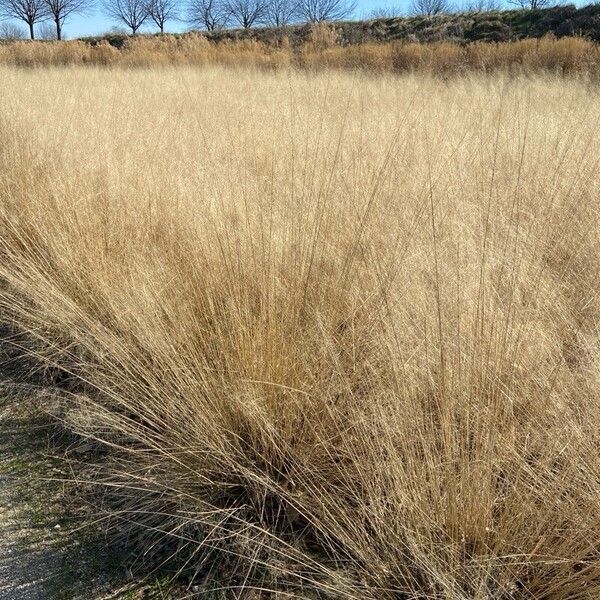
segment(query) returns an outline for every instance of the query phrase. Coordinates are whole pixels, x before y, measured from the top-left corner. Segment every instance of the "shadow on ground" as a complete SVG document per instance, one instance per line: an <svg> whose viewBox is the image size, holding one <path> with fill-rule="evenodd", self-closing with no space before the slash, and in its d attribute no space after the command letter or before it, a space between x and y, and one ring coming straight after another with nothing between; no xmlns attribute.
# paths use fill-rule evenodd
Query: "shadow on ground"
<svg viewBox="0 0 600 600"><path fill-rule="evenodd" d="M91 600L112 598L129 599L151 597L148 591L132 582L124 567L124 554L113 547L109 548L99 529L81 528L82 519L80 513L84 508L78 505L77 499L65 494L62 480L69 478L58 448L53 443L53 429L49 422L32 416L12 403L0 401L0 600Z"/></svg>

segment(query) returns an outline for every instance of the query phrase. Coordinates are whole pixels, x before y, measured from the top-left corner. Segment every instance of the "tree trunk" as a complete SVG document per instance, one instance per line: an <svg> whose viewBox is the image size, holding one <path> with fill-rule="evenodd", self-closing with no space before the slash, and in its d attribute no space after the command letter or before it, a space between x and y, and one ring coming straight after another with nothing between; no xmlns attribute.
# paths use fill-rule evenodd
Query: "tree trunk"
<svg viewBox="0 0 600 600"><path fill-rule="evenodd" d="M33 40L35 39L34 27L34 23L33 22L29 22L28 25L29 25L30 35L30 39Z"/></svg>
<svg viewBox="0 0 600 600"><path fill-rule="evenodd" d="M61 33L62 35L60 19L58 18L57 17L55 21L56 27L57 40L61 40L62 38Z"/></svg>

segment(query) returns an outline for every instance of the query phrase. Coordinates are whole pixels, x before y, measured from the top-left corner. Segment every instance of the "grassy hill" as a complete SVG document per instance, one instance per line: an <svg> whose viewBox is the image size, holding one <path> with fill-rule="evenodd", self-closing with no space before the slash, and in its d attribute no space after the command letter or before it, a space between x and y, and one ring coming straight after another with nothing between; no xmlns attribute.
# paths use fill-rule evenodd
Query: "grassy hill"
<svg viewBox="0 0 600 600"><path fill-rule="evenodd" d="M474 41L498 42L540 37L551 34L557 37L580 36L600 42L600 3L580 8L571 5L535 10L514 10L472 13L447 14L430 17L403 17L358 21L339 22L335 24L341 44L347 45L368 42L385 42L399 40L426 42L439 41L469 42ZM230 29L204 33L208 40L217 41L250 39L270 43L279 43L285 38L295 47L309 41L312 26L304 24L277 28ZM122 34L114 34L100 37L83 38L92 44L106 39L113 46L120 47L129 36Z"/></svg>

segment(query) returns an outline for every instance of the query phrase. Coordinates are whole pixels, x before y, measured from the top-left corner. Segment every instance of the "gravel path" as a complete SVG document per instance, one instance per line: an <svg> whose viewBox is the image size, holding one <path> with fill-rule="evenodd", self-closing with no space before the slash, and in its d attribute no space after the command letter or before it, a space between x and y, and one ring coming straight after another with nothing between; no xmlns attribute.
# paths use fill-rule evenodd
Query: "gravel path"
<svg viewBox="0 0 600 600"><path fill-rule="evenodd" d="M0 600L49 600L56 597L56 579L62 573L65 560L65 545L54 544L60 534L60 526L55 529L49 520L51 511L46 509L53 505L50 490L42 490L34 471L36 463L28 461L28 451L21 450L17 456L17 450L22 448L19 424L8 417L7 411L0 411Z"/></svg>
<svg viewBox="0 0 600 600"><path fill-rule="evenodd" d="M124 568L114 551L108 551L103 540L86 530L71 531L79 523L70 520L65 510L61 484L48 479L64 477L64 465L49 449L45 425L36 424L29 418L11 416L0 401L0 600L104 600L135 599L149 597L136 591L145 589L124 577Z"/></svg>
<svg viewBox="0 0 600 600"><path fill-rule="evenodd" d="M10 417L0 406L0 600L94 600L111 596L107 573L107 557L111 556L100 543L88 540L82 533L72 533L63 506L65 498L61 496L61 485L47 479L63 477L62 465L49 450L45 426L33 423L31 419Z"/></svg>
<svg viewBox="0 0 600 600"><path fill-rule="evenodd" d="M39 531L24 520L18 499L14 497L14 477L7 475L0 475L0 600L47 600L56 597L56 577L60 574L64 559L64 551L51 546L43 539L39 539Z"/></svg>

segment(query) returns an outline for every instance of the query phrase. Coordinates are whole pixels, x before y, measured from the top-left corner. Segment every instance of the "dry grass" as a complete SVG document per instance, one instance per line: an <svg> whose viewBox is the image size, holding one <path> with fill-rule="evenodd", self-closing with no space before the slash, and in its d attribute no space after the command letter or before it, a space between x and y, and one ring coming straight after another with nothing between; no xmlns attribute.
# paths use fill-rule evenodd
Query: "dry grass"
<svg viewBox="0 0 600 600"><path fill-rule="evenodd" d="M293 66L311 70L320 69L344 69L402 73L415 71L438 74L458 74L474 71L486 72L503 71L517 74L545 72L560 74L579 74L597 76L600 72L600 45L579 37L530 39L513 42L459 44L451 42L424 43L402 42L380 43L368 42L352 45L341 45L337 31L326 25L316 25L307 42L296 48L286 39L270 44L253 40L211 42L201 34L189 34L182 36L142 36L127 39L121 51L105 42L94 45L81 41L55 42L37 42L21 41L0 45L0 64L23 67L78 65L119 65L129 67L154 67L172 65L205 65L251 66L269 69L283 69Z"/></svg>
<svg viewBox="0 0 600 600"><path fill-rule="evenodd" d="M109 521L120 532L144 531L140 541L147 555L178 558L174 566L204 588L223 586L230 598L334 598L376 600L407 598L591 600L600 596L600 352L599 93L588 83L551 78L466 77L443 82L423 75L396 76L181 68L156 71L90 69L0 70L5 92L0 98L0 308L36 364L65 386L63 424L106 450L92 480L104 489Z"/></svg>

